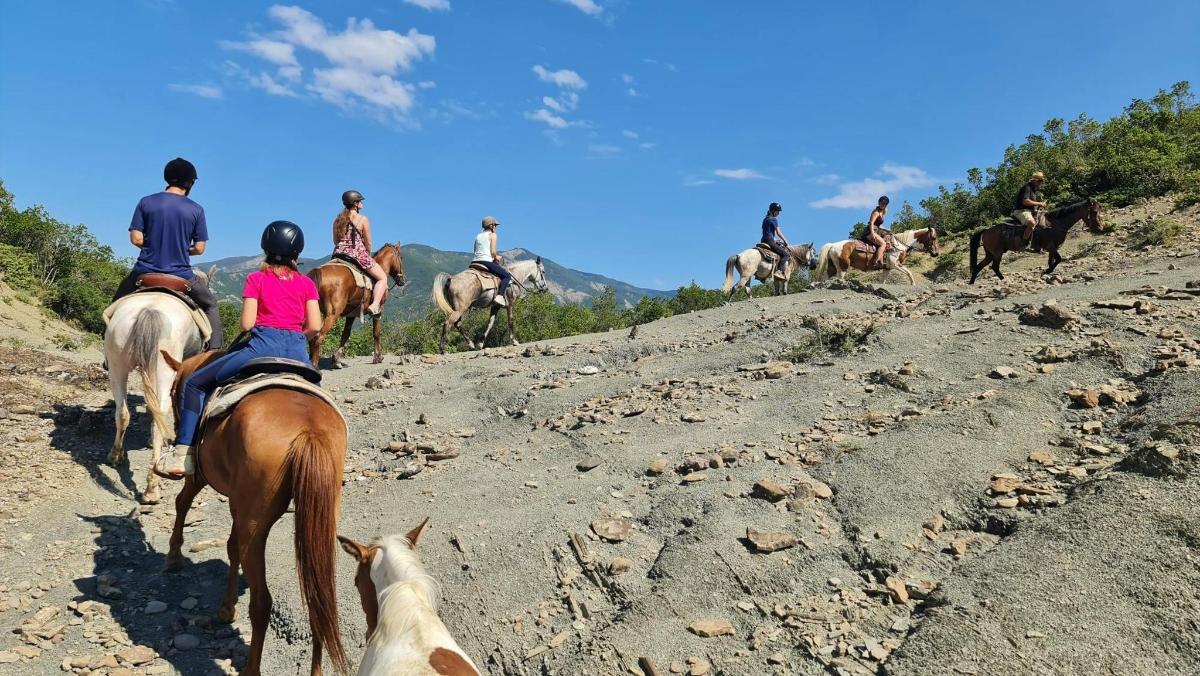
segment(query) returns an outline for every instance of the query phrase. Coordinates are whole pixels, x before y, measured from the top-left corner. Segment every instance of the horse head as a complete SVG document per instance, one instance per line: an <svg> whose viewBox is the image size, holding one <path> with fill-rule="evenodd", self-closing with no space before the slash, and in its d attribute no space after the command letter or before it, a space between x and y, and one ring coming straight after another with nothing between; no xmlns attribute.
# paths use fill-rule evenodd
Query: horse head
<svg viewBox="0 0 1200 676"><path fill-rule="evenodd" d="M379 251L377 255L377 261L397 286L403 287L406 283L406 275L404 271L403 261L403 257L399 243L387 243Z"/></svg>
<svg viewBox="0 0 1200 676"><path fill-rule="evenodd" d="M1085 223L1089 229L1095 232L1102 232L1104 228L1100 203L1095 198L1088 198L1088 206L1084 218Z"/></svg>
<svg viewBox="0 0 1200 676"><path fill-rule="evenodd" d="M940 245L936 228L930 226L926 231L924 244L925 250L928 253L933 257L936 257L940 255Z"/></svg>
<svg viewBox="0 0 1200 676"><path fill-rule="evenodd" d="M415 580L427 586L432 602L434 590L415 550L419 539L429 519L427 518L403 537L396 535L380 538L370 545L364 545L342 535L336 536L342 547L358 564L355 577L355 583L367 621L367 639L371 638L379 623L380 615L379 593L389 585Z"/></svg>
<svg viewBox="0 0 1200 676"><path fill-rule="evenodd" d="M534 273L532 277L536 289L541 292L545 292L549 290L548 283L545 276L545 270L544 265L540 256L537 256L535 260Z"/></svg>

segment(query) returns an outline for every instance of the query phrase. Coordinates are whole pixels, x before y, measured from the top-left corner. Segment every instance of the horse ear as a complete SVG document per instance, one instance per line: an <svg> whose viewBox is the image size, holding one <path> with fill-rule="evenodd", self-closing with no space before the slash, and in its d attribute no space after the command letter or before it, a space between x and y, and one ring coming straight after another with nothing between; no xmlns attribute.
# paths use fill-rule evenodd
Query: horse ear
<svg viewBox="0 0 1200 676"><path fill-rule="evenodd" d="M368 548L342 535L337 535L337 539L341 545L344 551L356 559L359 563L363 563L367 562Z"/></svg>
<svg viewBox="0 0 1200 676"><path fill-rule="evenodd" d="M540 265L542 262L542 260L540 256L537 256L535 262Z"/></svg>
<svg viewBox="0 0 1200 676"><path fill-rule="evenodd" d="M206 274L208 281L210 285L214 279L217 272L217 267L214 263L209 269Z"/></svg>
<svg viewBox="0 0 1200 676"><path fill-rule="evenodd" d="M418 526L408 532L405 537L408 541L411 548L415 549L419 539L429 521L429 517L426 517Z"/></svg>
<svg viewBox="0 0 1200 676"><path fill-rule="evenodd" d="M174 371L179 371L182 364L180 361L175 359L170 353L165 350L160 350L161 355L168 366Z"/></svg>

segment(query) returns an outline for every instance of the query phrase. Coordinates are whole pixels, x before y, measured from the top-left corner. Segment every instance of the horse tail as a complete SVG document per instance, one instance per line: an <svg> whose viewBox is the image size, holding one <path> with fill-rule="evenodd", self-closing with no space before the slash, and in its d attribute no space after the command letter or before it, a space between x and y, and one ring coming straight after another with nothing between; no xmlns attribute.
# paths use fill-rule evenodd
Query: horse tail
<svg viewBox="0 0 1200 676"><path fill-rule="evenodd" d="M129 367L140 372L146 406L153 420L164 436L169 437L172 431L161 408L153 377L158 367L160 343L166 329L165 315L157 309L146 308L137 313L130 331L127 349Z"/></svg>
<svg viewBox="0 0 1200 676"><path fill-rule="evenodd" d="M980 230L974 233L973 233L970 239L970 267L973 275L977 265L978 255L978 249L980 245L984 230Z"/></svg>
<svg viewBox="0 0 1200 676"><path fill-rule="evenodd" d="M734 267L737 263L738 259L738 254L734 254L728 258L725 267L725 280L722 289L722 293L728 293L732 287L733 283L733 273Z"/></svg>
<svg viewBox="0 0 1200 676"><path fill-rule="evenodd" d="M341 639L338 621L335 566L335 546L342 476L336 462L334 444L328 432L304 428L292 441L289 451L292 468L292 494L295 510L294 547L301 597L308 614L313 636L320 640L336 670L341 673L349 673L350 665Z"/></svg>
<svg viewBox="0 0 1200 676"><path fill-rule="evenodd" d="M827 267L834 265L831 254L833 245L829 243L822 246L816 269L816 281L823 281L829 279L831 274Z"/></svg>
<svg viewBox="0 0 1200 676"><path fill-rule="evenodd" d="M446 273L442 272L437 274L434 279L432 287L432 298L440 310L448 315L455 311L446 297L446 288L451 277Z"/></svg>

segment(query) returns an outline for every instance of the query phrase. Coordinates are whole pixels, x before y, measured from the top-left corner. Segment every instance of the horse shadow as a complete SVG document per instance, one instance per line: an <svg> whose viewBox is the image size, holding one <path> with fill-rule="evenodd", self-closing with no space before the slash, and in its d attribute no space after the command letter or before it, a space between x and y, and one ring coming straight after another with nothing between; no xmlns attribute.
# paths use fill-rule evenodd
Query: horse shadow
<svg viewBox="0 0 1200 676"><path fill-rule="evenodd" d="M154 511L139 507L127 515L78 516L82 520L92 524L96 533L92 575L73 580L79 594L74 599L78 614L93 622L98 635L110 634L102 628L107 615L132 645L150 647L179 674L219 675L244 666L248 645L235 625L222 624L214 617L222 599L229 568L221 557L194 563L187 561L175 572L164 572L167 533L147 539L146 525L156 516ZM93 652L118 654L131 649L118 645L106 648L97 645ZM105 604L110 610L106 612L95 604Z"/></svg>
<svg viewBox="0 0 1200 676"><path fill-rule="evenodd" d="M111 469L116 472L116 480L103 468L116 432L112 401L100 408L66 403L58 403L54 405L51 415L54 425L50 434L50 447L67 455L87 471L95 484L112 495L125 498L133 498L139 494L136 477L130 463L128 453L122 465ZM141 421L149 416L136 415L131 422L125 440L126 449L150 448L150 438L148 427ZM131 411L144 402L139 396L131 397L129 403Z"/></svg>

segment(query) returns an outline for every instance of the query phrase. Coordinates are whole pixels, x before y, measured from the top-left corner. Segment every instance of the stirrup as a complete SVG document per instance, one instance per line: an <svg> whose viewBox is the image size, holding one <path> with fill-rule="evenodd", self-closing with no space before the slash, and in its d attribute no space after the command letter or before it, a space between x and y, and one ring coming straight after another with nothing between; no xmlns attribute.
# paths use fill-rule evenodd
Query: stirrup
<svg viewBox="0 0 1200 676"><path fill-rule="evenodd" d="M180 480L195 473L194 448L190 447L182 456L178 454L178 449L173 450L170 454L162 454L151 470L156 474L163 478L174 480Z"/></svg>

